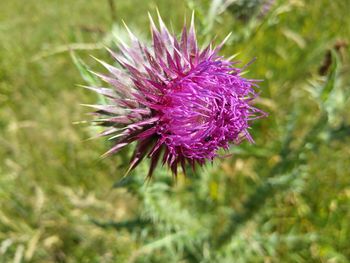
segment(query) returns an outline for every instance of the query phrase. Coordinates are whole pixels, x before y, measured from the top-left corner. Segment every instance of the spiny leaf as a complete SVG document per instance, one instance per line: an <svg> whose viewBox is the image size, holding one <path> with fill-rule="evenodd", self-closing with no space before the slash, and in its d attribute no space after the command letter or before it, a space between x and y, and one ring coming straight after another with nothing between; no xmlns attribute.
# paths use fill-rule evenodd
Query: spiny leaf
<svg viewBox="0 0 350 263"><path fill-rule="evenodd" d="M99 82L98 78L91 73L89 67L83 62L81 58L80 58L72 51L71 50L70 54L73 61L83 79L90 85L93 86L98 86L100 82Z"/></svg>
<svg viewBox="0 0 350 263"><path fill-rule="evenodd" d="M76 55L72 50L70 53L70 54L73 61L83 79L91 86L100 86L101 84L99 80L91 71L88 66L84 63L82 59ZM106 104L106 100L104 96L100 94L97 94L98 98L98 102L102 104Z"/></svg>

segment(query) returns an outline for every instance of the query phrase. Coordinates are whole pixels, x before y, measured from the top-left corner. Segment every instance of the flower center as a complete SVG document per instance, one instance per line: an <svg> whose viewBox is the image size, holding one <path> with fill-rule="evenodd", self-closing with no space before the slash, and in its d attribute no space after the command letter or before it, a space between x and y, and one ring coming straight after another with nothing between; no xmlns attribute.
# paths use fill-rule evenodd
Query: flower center
<svg viewBox="0 0 350 263"><path fill-rule="evenodd" d="M215 63L212 65L205 65L195 70L190 74L169 84L167 90L160 102L160 120L158 128L158 133L163 139L171 154L176 155L182 155L188 158L199 159L211 159L215 157L218 149L221 148L228 149L230 142L238 142L246 131L248 124L249 106L244 97L247 92L247 87L243 86L249 84L237 82L237 76L228 74L229 69L219 67Z"/></svg>
<svg viewBox="0 0 350 263"><path fill-rule="evenodd" d="M163 98L163 108L161 112L161 136L165 138L165 142L172 153L175 154L179 151L186 156L199 158L199 156L204 154L197 150L199 149L210 152L214 151L209 146L211 143L212 137L211 133L214 127L215 117L214 99L206 96L201 91L202 88L194 83L190 85L178 85L167 93Z"/></svg>

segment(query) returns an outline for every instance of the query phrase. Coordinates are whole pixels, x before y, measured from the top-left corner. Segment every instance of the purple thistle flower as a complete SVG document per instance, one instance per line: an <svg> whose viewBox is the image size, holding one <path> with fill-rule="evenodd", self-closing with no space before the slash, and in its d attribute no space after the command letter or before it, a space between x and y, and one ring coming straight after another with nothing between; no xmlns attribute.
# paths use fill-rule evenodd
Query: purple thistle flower
<svg viewBox="0 0 350 263"><path fill-rule="evenodd" d="M259 12L259 13L258 17L260 18L264 18L270 11L274 5L275 4L275 0L265 0L263 3L263 4Z"/></svg>
<svg viewBox="0 0 350 263"><path fill-rule="evenodd" d="M196 164L203 165L207 160L211 160L218 155L218 150L222 148L228 150L230 144L238 144L244 139L254 142L248 131L250 122L265 115L265 113L251 105L252 100L257 97L255 81L245 79L241 75L241 69L232 66L235 64L217 54L226 39L217 47L213 49L211 44L205 48L200 49L197 44L193 16L189 30L184 26L181 37L177 38L169 32L158 14L160 29L156 27L150 16L153 43L152 47L147 47L142 43L128 30L132 45L126 46L123 42L119 43L120 53L109 52L123 68L118 68L100 61L111 74L107 75L96 73L101 79L110 84L112 88L89 87L109 99L108 105L93 105L99 118L95 121L100 125L108 127L100 136L109 136L115 140L115 144L105 155L113 154L133 142L138 142L130 162L128 172L135 168L145 157L151 158L151 162L148 176L151 177L156 166L160 162L169 166L173 174L177 175L177 168L180 163L185 173L185 167L188 163L194 168Z"/></svg>

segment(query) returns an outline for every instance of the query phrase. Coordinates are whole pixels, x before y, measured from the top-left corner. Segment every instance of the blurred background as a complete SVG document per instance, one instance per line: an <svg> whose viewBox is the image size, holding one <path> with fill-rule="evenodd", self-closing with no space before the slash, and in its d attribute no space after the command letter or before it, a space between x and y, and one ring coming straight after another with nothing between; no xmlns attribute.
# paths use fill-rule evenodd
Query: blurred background
<svg viewBox="0 0 350 263"><path fill-rule="evenodd" d="M0 262L306 262L350 262L350 116L349 112L350 76L349 60L350 50L350 0L303 0L185 0L98 0L1 0L0 6ZM157 6L167 26L180 33L185 17L189 18L194 9L199 42L204 44L215 38L218 44L230 31L231 36L221 54L229 57L235 53L242 66L256 57L256 61L247 69L246 77L265 80L260 84L261 97L257 105L269 113L269 117L255 122L251 132L256 141L253 146L246 142L232 148L233 156L210 164L185 178L181 173L176 182L167 169L158 169L150 184L143 184L149 163L145 162L126 179L120 180L127 168L127 160L132 146L113 157L101 160L99 156L111 146L104 139L86 140L98 131L82 121L92 119L81 104L97 103L96 95L78 86L96 81L86 69L105 72L90 55L112 62L103 46L115 47L115 38L125 36L122 20L144 41L150 40L148 10L155 18Z"/></svg>

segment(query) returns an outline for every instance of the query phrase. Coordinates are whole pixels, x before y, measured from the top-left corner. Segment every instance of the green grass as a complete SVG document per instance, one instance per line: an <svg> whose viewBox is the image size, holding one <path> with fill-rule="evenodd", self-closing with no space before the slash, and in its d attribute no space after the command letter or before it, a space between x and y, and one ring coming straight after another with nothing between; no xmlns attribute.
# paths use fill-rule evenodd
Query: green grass
<svg viewBox="0 0 350 263"><path fill-rule="evenodd" d="M0 262L126 262L133 260L140 262L164 262L163 250L157 247L142 250L146 244L153 244L151 238L143 239L136 229L116 230L113 226L99 225L93 222L119 222L132 218L153 201L123 189L112 189L112 185L125 173L125 151L120 155L101 160L100 156L109 146L102 140L87 140L95 131L87 125L73 123L91 118L81 103L94 103L97 98L89 92L75 85L84 83L68 52L70 44L97 44L113 29L108 1L60 0L13 0L0 2L0 258ZM280 171L289 171L297 167L300 180L271 191L265 201L257 196L251 210L244 206L251 195L273 175L272 170L284 156L293 156L302 140L321 114L320 108L308 91L311 81L322 82L317 72L323 62L326 52L339 40L350 42L350 21L348 17L349 1L295 1L279 1L278 7L260 27L253 23L250 30L226 11L206 34L222 38L232 30L233 36L223 52L226 56L240 52L238 58L246 63L254 57L259 59L249 68L248 77L266 79L261 84L261 106L270 114L269 118L258 120L252 131L257 144L251 147L245 143L236 149L236 156L216 163L198 174L201 179L189 178L186 182L180 181L169 196L166 192L159 196L175 203L174 207L187 216L208 215L208 221L218 223L211 228L213 240L221 230L220 224L224 223L228 209L245 215L235 237L237 244L232 251L246 251L254 246L262 247L261 252L244 260L258 262L350 262L350 155L348 130L341 130L342 125L348 127L350 121L349 100L334 115L329 125L335 131L330 140L323 140L322 133L315 136L315 140L302 147L317 146L317 151L302 151L297 162L284 162ZM188 17L190 11L184 1L116 1L117 25L123 19L145 37L149 36L147 11L154 13L157 5L167 24L172 24L177 31L181 27L185 11ZM341 63L337 83L340 90L350 90L350 72L349 68L350 46L343 47L339 55ZM197 21L202 40L207 39L204 28L209 1L194 1L189 5L197 9ZM109 60L104 49L76 51L91 68L100 69L89 54ZM192 255L173 252L176 256L167 260L171 262L198 262ZM292 139L285 155L279 151L293 121L295 126L290 135ZM145 167L141 167L131 175L143 180ZM158 228L152 233L155 241L164 237ZM206 222L203 218L195 231L204 231ZM166 202L153 210L164 209L164 213L169 213ZM174 216L175 224L180 224L184 218ZM264 243L273 244L272 252L264 247ZM210 200L211 207L202 204L200 200ZM276 244L271 241L276 235L279 239ZM209 244L204 244L199 251L204 251ZM285 173L276 171L277 177ZM156 173L153 183L158 182Z"/></svg>

